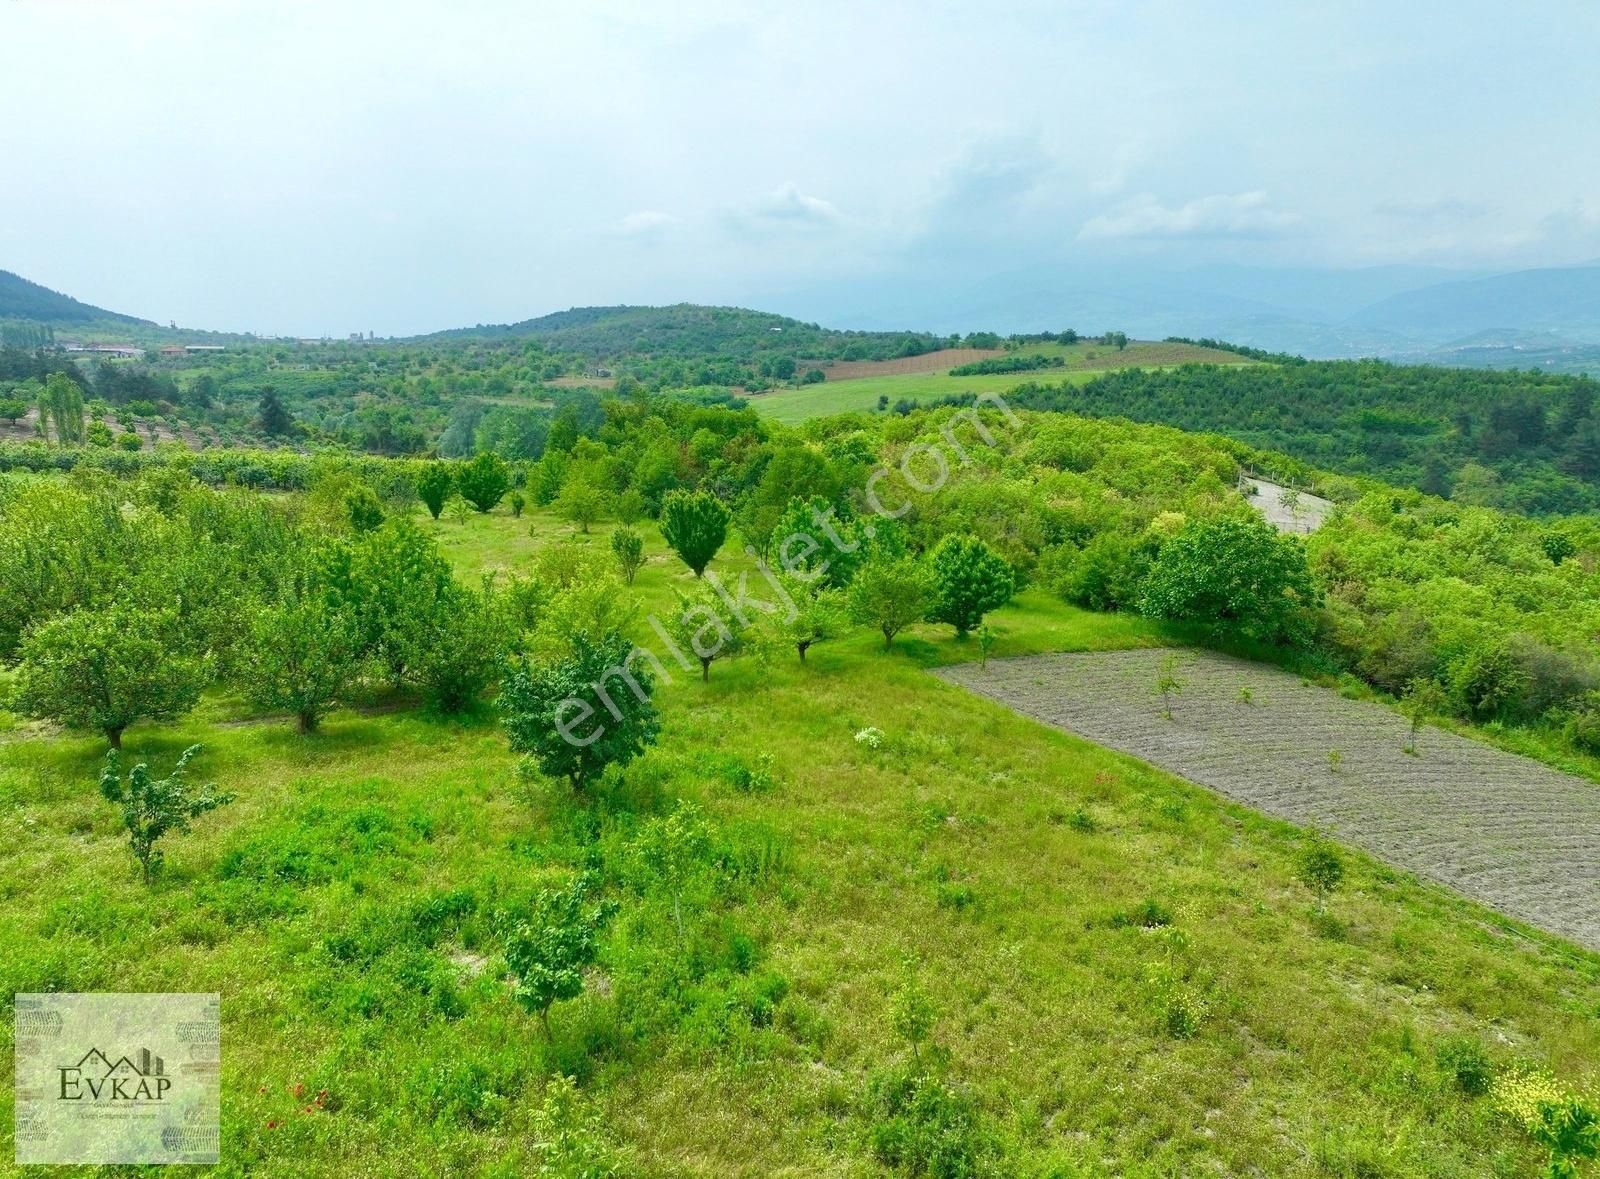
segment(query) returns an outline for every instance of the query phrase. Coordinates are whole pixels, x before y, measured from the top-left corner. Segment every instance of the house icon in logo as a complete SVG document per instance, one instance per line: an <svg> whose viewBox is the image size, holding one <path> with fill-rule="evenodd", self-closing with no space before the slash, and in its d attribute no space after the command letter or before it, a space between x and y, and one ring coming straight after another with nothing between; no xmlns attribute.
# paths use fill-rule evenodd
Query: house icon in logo
<svg viewBox="0 0 1600 1179"><path fill-rule="evenodd" d="M158 1101L163 1099L172 1086L172 1080L166 1076L164 1059L147 1048L140 1048L131 1055L123 1055L114 1061L99 1048L91 1048L75 1065L59 1066L61 1100Z"/></svg>

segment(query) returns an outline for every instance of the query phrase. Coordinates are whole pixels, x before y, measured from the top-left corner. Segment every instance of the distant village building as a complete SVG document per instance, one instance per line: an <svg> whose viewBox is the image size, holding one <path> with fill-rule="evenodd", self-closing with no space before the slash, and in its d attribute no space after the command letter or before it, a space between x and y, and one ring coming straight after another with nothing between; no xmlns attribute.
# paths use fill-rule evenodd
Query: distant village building
<svg viewBox="0 0 1600 1179"><path fill-rule="evenodd" d="M66 342L61 347L68 352L125 357L142 357L145 353L145 348L129 345Z"/></svg>

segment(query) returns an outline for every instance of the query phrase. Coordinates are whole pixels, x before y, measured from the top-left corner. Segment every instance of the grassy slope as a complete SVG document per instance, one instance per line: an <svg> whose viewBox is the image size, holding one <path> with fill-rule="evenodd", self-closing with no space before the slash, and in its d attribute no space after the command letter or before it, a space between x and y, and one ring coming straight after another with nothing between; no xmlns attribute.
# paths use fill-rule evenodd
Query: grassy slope
<svg viewBox="0 0 1600 1179"><path fill-rule="evenodd" d="M1358 857L1333 910L1350 928L1345 941L1317 937L1291 867L1297 833L1129 759L1040 726L926 676L922 665L971 657L939 628L921 627L887 657L867 633L815 649L809 664L718 663L707 687L682 674L663 695L667 728L656 753L588 806L602 833L681 795L701 801L723 829L774 841L785 867L732 900L732 917L791 986L768 1028L699 1018L639 1046L617 1027L618 997L601 986L556 1009L553 1049L488 975L459 983L459 1007L439 1001L433 977L494 948L480 919L395 948L391 923L451 889L513 897L584 859L571 804L524 796L493 722L437 722L413 712L341 713L309 740L279 722L246 721L237 702L218 697L182 726L131 730L129 753L168 762L189 741L206 742L201 771L240 791L241 800L170 843L169 875L150 892L133 880L114 814L93 792L97 742L12 735L0 747L0 800L8 851L0 866L0 989L219 989L225 994L224 1174L528 1173L539 1079L556 1068L577 1074L645 1175L869 1175L856 1102L869 1072L904 1056L887 1027L891 992L909 955L942 1012L935 1036L1007 1142L1010 1175L1072 1160L1084 1174L1456 1175L1531 1174L1535 1155L1441 1077L1431 1052L1447 1031L1480 1035L1501 1060L1524 1054L1591 1085L1600 1051L1600 962ZM1027 594L997 617L1000 653L1161 641L1151 623L1094 616ZM459 568L517 567L564 526L498 516L436 526ZM1177 1041L1159 1032L1143 973L1167 961L1208 1006L1197 1038ZM708 769L708 758L775 755L777 784L769 794L738 794ZM681 573L652 534L636 591L645 606L664 607ZM1172 909L1181 938L1103 921L1149 896ZM330 1089L334 1113L298 1114L294 1084ZM878 752L851 740L867 724L888 735ZM1064 821L1081 806L1099 825L1091 834Z"/></svg>
<svg viewBox="0 0 1600 1179"><path fill-rule="evenodd" d="M1027 372L954 377L946 371L866 377L781 390L751 397L751 402L760 414L791 424L811 418L875 408L881 396L892 403L900 399L927 400L961 392L1003 392L1029 380L1068 381L1082 384L1109 370L1134 367L1173 367L1183 363L1250 364L1244 357L1191 345L1136 342L1123 351L1092 344L1031 346L1021 351L1026 354L1060 355L1066 358L1065 367Z"/></svg>

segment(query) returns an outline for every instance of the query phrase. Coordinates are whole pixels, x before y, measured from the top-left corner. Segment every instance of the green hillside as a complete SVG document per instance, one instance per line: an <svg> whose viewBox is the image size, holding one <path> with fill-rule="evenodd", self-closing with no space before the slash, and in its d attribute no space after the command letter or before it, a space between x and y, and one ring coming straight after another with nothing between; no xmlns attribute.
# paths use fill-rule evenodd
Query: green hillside
<svg viewBox="0 0 1600 1179"><path fill-rule="evenodd" d="M471 327L438 333L425 339L479 338L484 339L527 338L540 340L549 350L575 352L603 360L632 354L645 357L746 356L767 351L805 358L881 359L892 356L908 356L945 346L946 338L923 333L837 331L774 314L738 308L679 304L665 307L631 306L577 308L512 324Z"/></svg>
<svg viewBox="0 0 1600 1179"><path fill-rule="evenodd" d="M9 271L0 270L0 320L8 319L25 320L54 325L82 325L97 322L133 326L154 326L150 321L89 305L25 279Z"/></svg>

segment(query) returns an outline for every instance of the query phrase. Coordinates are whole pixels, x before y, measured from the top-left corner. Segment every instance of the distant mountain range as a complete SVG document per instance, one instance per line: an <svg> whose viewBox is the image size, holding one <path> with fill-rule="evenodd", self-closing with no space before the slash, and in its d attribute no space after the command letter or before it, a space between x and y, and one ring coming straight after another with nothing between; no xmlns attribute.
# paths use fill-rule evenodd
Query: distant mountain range
<svg viewBox="0 0 1600 1179"><path fill-rule="evenodd" d="M638 339L666 352L718 333L835 334L817 322L872 332L936 332L1075 330L1088 334L1114 328L1137 338L1206 337L1316 358L1380 357L1407 362L1463 366L1600 372L1600 264L1483 274L1409 265L1347 270L1216 266L1170 271L1036 265L976 279L958 268L914 281L904 275L775 291L758 301L786 315L682 304L667 308L627 306L578 308L508 324L451 329L420 338L542 337L554 348L601 344L614 354ZM172 333L147 320L95 307L0 270L0 320L28 320L79 331L121 329L144 340Z"/></svg>

